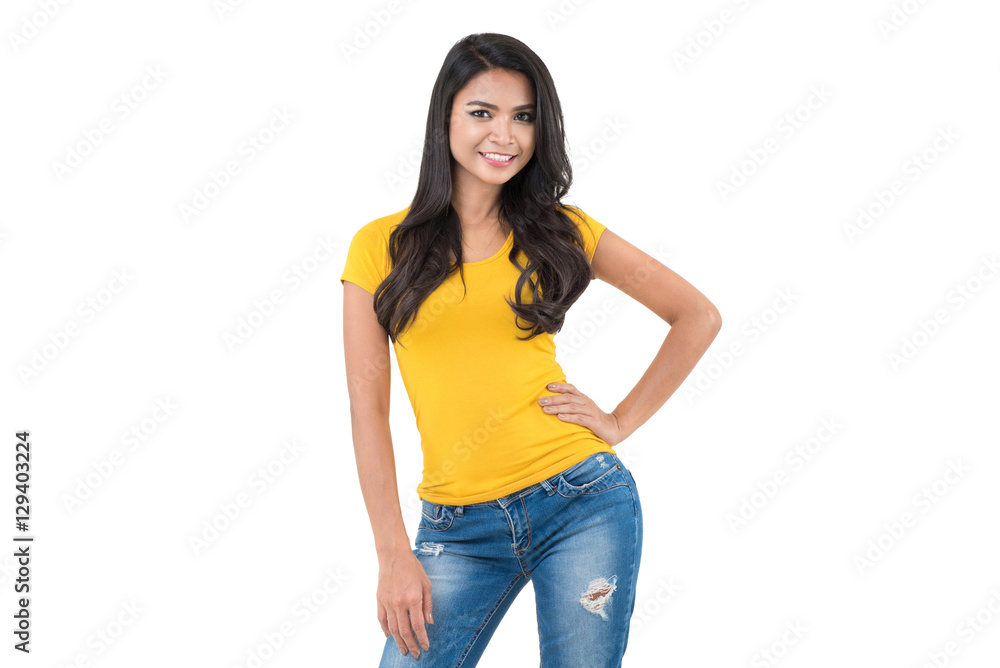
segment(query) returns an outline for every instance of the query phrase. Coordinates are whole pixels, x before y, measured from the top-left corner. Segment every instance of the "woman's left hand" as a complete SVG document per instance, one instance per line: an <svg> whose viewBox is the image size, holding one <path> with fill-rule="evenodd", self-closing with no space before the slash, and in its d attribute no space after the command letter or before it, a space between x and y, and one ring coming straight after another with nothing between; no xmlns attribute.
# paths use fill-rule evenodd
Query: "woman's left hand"
<svg viewBox="0 0 1000 668"><path fill-rule="evenodd" d="M612 446L623 440L623 430L615 413L605 413L588 397L571 384L565 383L551 383L546 387L549 391L561 393L556 395L541 397L538 402L544 412L564 421L580 424L590 429L596 435Z"/></svg>

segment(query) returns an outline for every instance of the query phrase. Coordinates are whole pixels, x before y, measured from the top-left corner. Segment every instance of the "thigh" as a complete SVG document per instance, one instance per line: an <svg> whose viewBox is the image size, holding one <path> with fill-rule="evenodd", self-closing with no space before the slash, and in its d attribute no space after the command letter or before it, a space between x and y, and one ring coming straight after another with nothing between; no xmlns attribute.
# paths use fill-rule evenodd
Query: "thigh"
<svg viewBox="0 0 1000 668"><path fill-rule="evenodd" d="M642 548L642 514L634 479L617 457L599 452L550 480L552 491L532 495L532 534L540 540L535 545L539 550L532 572L543 666L550 668L585 665L591 668L619 667L626 648Z"/></svg>
<svg viewBox="0 0 1000 668"><path fill-rule="evenodd" d="M511 536L502 509L477 506L456 507L423 502L421 519L414 541L414 552L431 581L434 624L425 624L431 649L421 652L419 658L401 654L393 637L386 638L379 668L411 666L456 668L475 666L503 616L528 580L510 550Z"/></svg>

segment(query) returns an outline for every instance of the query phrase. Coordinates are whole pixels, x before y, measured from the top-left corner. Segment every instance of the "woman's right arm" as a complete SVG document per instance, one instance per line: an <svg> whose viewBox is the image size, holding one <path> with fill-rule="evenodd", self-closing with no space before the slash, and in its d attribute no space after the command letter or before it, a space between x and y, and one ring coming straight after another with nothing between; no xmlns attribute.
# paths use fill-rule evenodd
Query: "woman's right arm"
<svg viewBox="0 0 1000 668"><path fill-rule="evenodd" d="M421 645L425 651L429 648L424 619L431 614L431 583L419 561L411 550L400 507L389 421L390 375L389 337L377 320L373 308L373 296L358 285L345 280L343 317L346 373L348 385L353 442L360 484L372 528L380 569L378 592L378 618L386 635L392 634L401 652L409 651L418 657Z"/></svg>

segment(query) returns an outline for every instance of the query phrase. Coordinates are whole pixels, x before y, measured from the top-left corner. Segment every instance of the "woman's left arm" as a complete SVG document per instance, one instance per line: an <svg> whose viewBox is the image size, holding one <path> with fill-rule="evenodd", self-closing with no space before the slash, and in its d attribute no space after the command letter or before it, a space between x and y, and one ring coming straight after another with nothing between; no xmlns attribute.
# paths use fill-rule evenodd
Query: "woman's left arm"
<svg viewBox="0 0 1000 668"><path fill-rule="evenodd" d="M621 440L632 433L658 411L680 386L715 339L722 325L721 313L709 299L686 280L648 254L606 228L601 236L591 264L596 277L619 289L651 310L669 325L669 332L649 367L634 387L612 412L622 429Z"/></svg>
<svg viewBox="0 0 1000 668"><path fill-rule="evenodd" d="M625 439L656 413L681 385L716 337L722 325L721 315L713 303L691 284L654 258L618 236L609 229L604 229L591 262L596 277L619 289L651 310L670 326L664 341L649 367L635 386L611 413L598 416L564 415L564 419L583 423L592 422L594 431L606 433L603 438L613 445ZM544 403L555 406L545 408L546 412L558 411L561 403L571 412L585 413L589 410L579 403L583 399L571 384L555 384L549 389L565 393Z"/></svg>

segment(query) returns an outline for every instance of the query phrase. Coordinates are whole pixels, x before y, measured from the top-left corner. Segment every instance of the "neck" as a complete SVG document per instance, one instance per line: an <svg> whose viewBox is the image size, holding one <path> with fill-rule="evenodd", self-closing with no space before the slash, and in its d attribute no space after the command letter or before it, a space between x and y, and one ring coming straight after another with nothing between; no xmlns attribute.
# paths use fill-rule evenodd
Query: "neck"
<svg viewBox="0 0 1000 668"><path fill-rule="evenodd" d="M480 233L486 233L493 227L498 226L502 184L489 184L477 179L472 180L457 178L453 180L451 204L456 212L463 229L475 234ZM454 176L460 177L458 173Z"/></svg>

